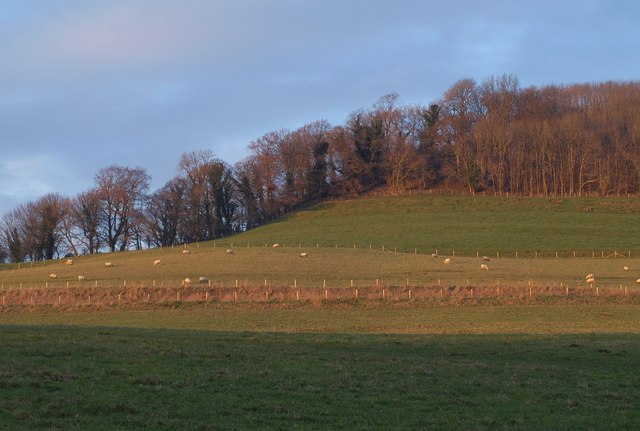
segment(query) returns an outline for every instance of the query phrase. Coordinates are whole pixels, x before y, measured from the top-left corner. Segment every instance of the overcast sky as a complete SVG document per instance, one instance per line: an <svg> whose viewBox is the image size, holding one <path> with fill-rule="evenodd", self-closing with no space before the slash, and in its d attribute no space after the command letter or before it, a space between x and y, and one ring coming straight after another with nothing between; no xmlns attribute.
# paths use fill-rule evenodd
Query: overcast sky
<svg viewBox="0 0 640 431"><path fill-rule="evenodd" d="M218 157L232 164L246 157L248 143L272 129L292 129L323 118L334 125L343 123L350 112L371 106L380 96L396 91L402 104L434 102L458 79L473 78L479 82L491 75L516 74L522 86L639 79L640 65L640 1L556 0L524 1L343 0L0 0L0 215L51 191L72 196L91 187L97 170L112 164L145 168L152 177L154 190L174 176L181 153L208 148Z"/></svg>

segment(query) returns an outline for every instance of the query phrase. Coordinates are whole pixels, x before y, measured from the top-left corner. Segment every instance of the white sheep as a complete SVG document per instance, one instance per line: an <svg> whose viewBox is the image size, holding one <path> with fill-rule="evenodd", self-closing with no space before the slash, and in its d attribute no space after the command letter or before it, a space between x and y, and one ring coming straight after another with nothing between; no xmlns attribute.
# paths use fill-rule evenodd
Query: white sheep
<svg viewBox="0 0 640 431"><path fill-rule="evenodd" d="M57 274L53 273L51 273L50 275L49 273L49 278L52 279L57 279Z"/></svg>
<svg viewBox="0 0 640 431"><path fill-rule="evenodd" d="M200 284L201 283L208 283L209 281L210 280L206 277L202 276L200 276L198 280Z"/></svg>
<svg viewBox="0 0 640 431"><path fill-rule="evenodd" d="M637 279L636 281L637 282L635 283L640 285L640 279Z"/></svg>
<svg viewBox="0 0 640 431"><path fill-rule="evenodd" d="M489 269L488 265L484 264L481 264L480 267L480 269L484 270L488 270Z"/></svg>
<svg viewBox="0 0 640 431"><path fill-rule="evenodd" d="M78 275L78 281L85 281L86 279L87 278L83 275Z"/></svg>
<svg viewBox="0 0 640 431"><path fill-rule="evenodd" d="M189 286L191 283L191 279L187 277L183 279L182 286L185 287Z"/></svg>
<svg viewBox="0 0 640 431"><path fill-rule="evenodd" d="M113 267L113 266L112 262L105 262L105 267Z"/></svg>
<svg viewBox="0 0 640 431"><path fill-rule="evenodd" d="M234 251L231 249L226 249L226 254L234 254Z"/></svg>
<svg viewBox="0 0 640 431"><path fill-rule="evenodd" d="M485 263L486 262L490 261L490 258L487 256L483 256L482 259Z"/></svg>
<svg viewBox="0 0 640 431"><path fill-rule="evenodd" d="M591 278L587 278L586 281L588 284L593 285L595 282L595 277L589 277Z"/></svg>
<svg viewBox="0 0 640 431"><path fill-rule="evenodd" d="M308 255L308 253L306 252L302 252L301 254L300 252L300 257L307 257Z"/></svg>
<svg viewBox="0 0 640 431"><path fill-rule="evenodd" d="M191 254L191 251L187 249L183 249L182 252L183 255L187 255Z"/></svg>
<svg viewBox="0 0 640 431"><path fill-rule="evenodd" d="M67 259L65 263L67 265L73 265L73 263L74 263L72 259Z"/></svg>
<svg viewBox="0 0 640 431"><path fill-rule="evenodd" d="M444 260L444 264L450 264L451 262L451 258L447 258Z"/></svg>
<svg viewBox="0 0 640 431"><path fill-rule="evenodd" d="M437 258L439 257L437 253L432 253L431 256L433 258Z"/></svg>
<svg viewBox="0 0 640 431"><path fill-rule="evenodd" d="M595 279L595 278L594 274L590 273L591 274L586 275L585 279Z"/></svg>
<svg viewBox="0 0 640 431"><path fill-rule="evenodd" d="M154 266L160 265L161 261L160 259L156 259L153 263Z"/></svg>
<svg viewBox="0 0 640 431"><path fill-rule="evenodd" d="M629 269L629 267L628 266L624 266L623 269L624 271L628 271Z"/></svg>
<svg viewBox="0 0 640 431"><path fill-rule="evenodd" d="M278 243L274 243L272 246L272 248L276 248L280 247L280 244Z"/></svg>

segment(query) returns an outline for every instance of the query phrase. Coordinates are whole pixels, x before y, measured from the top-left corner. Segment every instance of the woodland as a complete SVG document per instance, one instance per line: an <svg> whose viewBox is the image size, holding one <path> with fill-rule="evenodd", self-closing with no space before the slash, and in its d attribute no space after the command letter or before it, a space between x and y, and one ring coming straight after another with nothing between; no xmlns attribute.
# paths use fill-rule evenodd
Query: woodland
<svg viewBox="0 0 640 431"><path fill-rule="evenodd" d="M412 190L475 194L481 192L527 196L588 196L637 195L640 191L640 82L609 82L522 88L514 74L489 77L479 84L471 78L456 81L440 98L426 105L402 105L397 94L386 94L369 108L352 111L343 124L333 125L322 119L293 130L278 129L268 132L249 143L250 156L232 165L215 157L210 150L185 152L179 160L177 174L158 190L150 191L150 177L144 168L112 165L98 170L92 188L70 197L52 193L18 206L0 219L0 262L34 261L64 256L165 246L216 239L256 227L302 207L328 199L354 198L375 191L401 194Z"/></svg>

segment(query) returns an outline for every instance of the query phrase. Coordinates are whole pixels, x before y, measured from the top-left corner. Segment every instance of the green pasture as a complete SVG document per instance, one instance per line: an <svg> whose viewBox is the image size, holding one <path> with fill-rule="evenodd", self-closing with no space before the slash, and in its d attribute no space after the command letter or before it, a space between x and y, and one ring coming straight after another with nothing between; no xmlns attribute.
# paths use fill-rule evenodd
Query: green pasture
<svg viewBox="0 0 640 431"><path fill-rule="evenodd" d="M592 198L588 197L552 198L527 197L432 195L427 194L368 198L324 203L299 211L270 224L244 233L233 238L234 243L270 244L276 242L291 246L296 244L346 247L375 248L383 247L411 252L416 249L423 253L457 254L469 256L501 254L506 257L514 257L517 251L521 257L534 257L536 252L547 257L555 257L556 252L565 257L579 256L608 255L616 252L627 254L629 250L640 252L640 201L637 197L621 198L614 197Z"/></svg>
<svg viewBox="0 0 640 431"><path fill-rule="evenodd" d="M327 287L407 286L523 286L563 286L588 288L584 277L592 272L596 277L595 287L636 290L636 281L640 276L640 259L636 258L515 258L491 257L490 262L483 262L481 257L450 257L451 264L444 264L445 255L433 259L430 255L352 248L245 247L244 247L234 247L234 254L228 255L225 247L191 247L192 253L184 256L180 248L86 256L74 259L73 266L65 265L64 260L0 271L0 289L82 286L91 287L139 286L176 287L186 276L196 283L199 277L208 277L212 287L233 286L272 286ZM49 273L57 274L57 280L49 280ZM300 251L308 252L308 257L300 257ZM154 267L153 262L159 258L162 263ZM113 267L104 267L106 261L112 262ZM480 268L483 263L489 266L488 271ZM86 281L78 281L78 275L84 276Z"/></svg>
<svg viewBox="0 0 640 431"><path fill-rule="evenodd" d="M351 300L319 304L305 301L285 303L172 303L161 306L150 304L123 306L108 309L84 308L59 309L51 308L32 309L28 307L10 308L0 315L0 324L23 325L72 325L80 327L124 327L144 329L170 329L227 332L327 334L331 333L372 334L480 334L590 334L627 333L640 334L640 309L637 299L629 303L609 303L591 304L579 303L532 305L500 305L433 306L422 302L390 302Z"/></svg>
<svg viewBox="0 0 640 431"><path fill-rule="evenodd" d="M274 223L223 240L187 245L192 254L183 255L180 247L76 257L72 266L64 265L64 260L6 265L0 265L1 288L79 285L78 276L85 276L84 285L175 285L185 278L207 277L215 285L268 285L333 286L368 286L377 283L388 285L455 285L532 284L582 286L587 273L596 274L596 284L605 287L633 286L640 275L640 198L542 198L470 196L413 195L371 198L324 203L292 214ZM491 258L488 271L481 271L479 258L486 255ZM443 259L453 256L453 264L444 266ZM49 273L57 274L57 280L49 280ZM299 252L307 252L309 257L301 258ZM153 266L155 259L161 259L161 265ZM113 268L105 268L105 262L112 262ZM224 253L229 247L235 254ZM439 258L430 258L437 251Z"/></svg>
<svg viewBox="0 0 640 431"><path fill-rule="evenodd" d="M640 338L637 334L579 335L404 335L223 332L161 329L128 329L117 327L52 326L1 326L0 331L0 423L5 430L155 430L348 429L352 430L423 429L454 430L514 430L637 429L640 425L640 383L637 370L640 365Z"/></svg>

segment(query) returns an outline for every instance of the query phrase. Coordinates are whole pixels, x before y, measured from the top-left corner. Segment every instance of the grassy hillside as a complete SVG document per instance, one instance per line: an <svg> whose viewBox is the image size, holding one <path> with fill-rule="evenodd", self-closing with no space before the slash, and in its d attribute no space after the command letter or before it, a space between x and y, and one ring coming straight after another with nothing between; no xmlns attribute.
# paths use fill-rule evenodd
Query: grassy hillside
<svg viewBox="0 0 640 431"><path fill-rule="evenodd" d="M183 255L181 247L78 257L72 266L65 265L63 260L16 265L3 265L0 274L2 288L57 286L145 286L177 286L185 276L195 281L201 276L207 277L216 285L264 285L296 285L302 287L346 287L371 286L377 282L386 285L437 285L554 285L585 286L584 276L589 273L597 274L597 284L602 287L634 286L640 275L640 253L637 240L640 236L640 199L590 198L553 199L421 195L364 199L321 204L291 215L279 221L239 235L214 242L189 245L190 255ZM490 271L482 271L477 256L491 256ZM626 255L630 250L633 257L601 259L617 251ZM443 265L443 257L455 253L452 265ZM434 260L430 254L437 249L441 257ZM301 251L309 252L307 258L298 257ZM270 245L276 242L283 245L275 250ZM57 280L49 280L49 273L57 274ZM161 259L161 265L153 266L154 259ZM235 254L224 253L231 245ZM106 268L104 262L112 262L113 268ZM87 281L79 282L78 275L84 276Z"/></svg>
<svg viewBox="0 0 640 431"><path fill-rule="evenodd" d="M278 242L290 245L311 245L353 247L383 247L407 251L418 250L430 253L436 249L443 254L457 253L466 255L502 253L506 255L532 255L537 251L551 256L558 252L568 256L575 251L580 255L605 252L639 250L640 226L640 198L544 198L425 195L390 196L324 203L292 214L276 222L239 235L229 240L238 243L267 243Z"/></svg>

